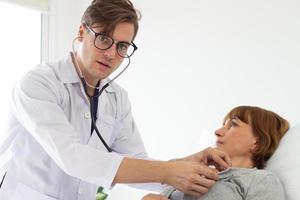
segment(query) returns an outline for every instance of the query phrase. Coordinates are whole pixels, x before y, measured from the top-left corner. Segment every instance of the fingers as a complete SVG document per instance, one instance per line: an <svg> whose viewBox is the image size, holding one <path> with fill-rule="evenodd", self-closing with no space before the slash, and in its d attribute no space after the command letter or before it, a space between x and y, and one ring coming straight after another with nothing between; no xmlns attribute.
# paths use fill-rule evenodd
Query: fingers
<svg viewBox="0 0 300 200"><path fill-rule="evenodd" d="M221 160L227 162L222 164L225 165L226 165L226 164L230 166L232 165L231 160L228 154L223 151L217 150L219 149L214 149L218 155L223 159Z"/></svg>
<svg viewBox="0 0 300 200"><path fill-rule="evenodd" d="M191 190L186 193L187 194L191 195L195 197L199 197L198 198L202 196L206 193L208 192L209 188L201 186L202 185L193 185L191 189Z"/></svg>
<svg viewBox="0 0 300 200"><path fill-rule="evenodd" d="M203 160L207 162L205 163L208 165L213 165L220 171L221 171L230 167L231 166L231 162L230 158L228 154L222 151L216 149L210 148L208 148L204 150L204 156Z"/></svg>
<svg viewBox="0 0 300 200"><path fill-rule="evenodd" d="M206 193L209 189L211 187L215 184L215 181L213 180L207 179L206 177L197 174L193 179L185 180L182 181L182 185L183 184L181 188L177 188L186 194L188 194L196 197L200 197Z"/></svg>
<svg viewBox="0 0 300 200"><path fill-rule="evenodd" d="M199 177L197 181L196 180L194 185L193 183L192 190L193 190L203 193L207 192L207 190L215 184L215 181L206 177L202 175L197 176ZM202 190L203 189L205 190Z"/></svg>
<svg viewBox="0 0 300 200"><path fill-rule="evenodd" d="M215 169L211 168L200 162L190 161L186 161L178 160L176 161L169 161L167 164L169 165L168 170L169 174L166 178L164 182L187 194L195 196L200 196L207 192L209 188L215 184L215 180L219 180Z"/></svg>
<svg viewBox="0 0 300 200"><path fill-rule="evenodd" d="M218 170L218 171L222 171L230 167L231 165L231 161L229 155L226 153L217 149L209 147L199 152L184 158L182 160L188 161L192 161L201 162L208 166L211 165L215 166Z"/></svg>
<svg viewBox="0 0 300 200"><path fill-rule="evenodd" d="M218 180L218 176L215 170L215 169L209 167L205 165L201 164L200 166L199 164L199 169L198 173L200 176L199 180L199 184L202 184L200 185L207 183L208 185L206 186L209 186L210 182L208 181ZM204 176L205 178L203 181Z"/></svg>

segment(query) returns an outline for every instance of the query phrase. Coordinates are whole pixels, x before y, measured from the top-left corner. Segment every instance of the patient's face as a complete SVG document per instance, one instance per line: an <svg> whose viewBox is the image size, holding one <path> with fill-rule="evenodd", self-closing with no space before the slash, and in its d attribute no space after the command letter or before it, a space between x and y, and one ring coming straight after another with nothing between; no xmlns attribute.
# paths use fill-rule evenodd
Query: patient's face
<svg viewBox="0 0 300 200"><path fill-rule="evenodd" d="M245 123L237 118L229 120L227 120L225 124L222 127L215 131L215 136L216 134L217 138L216 144L218 150L219 149L228 153L232 158L235 157L246 157L251 158L252 153L251 153L255 148L256 143L256 139L252 131L252 130L251 126L246 123Z"/></svg>

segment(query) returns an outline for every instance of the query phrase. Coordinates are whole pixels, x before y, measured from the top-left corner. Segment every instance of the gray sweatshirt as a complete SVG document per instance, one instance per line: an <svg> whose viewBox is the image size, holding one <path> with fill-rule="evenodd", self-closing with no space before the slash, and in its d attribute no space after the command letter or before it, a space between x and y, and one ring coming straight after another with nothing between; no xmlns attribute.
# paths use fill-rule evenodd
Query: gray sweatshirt
<svg viewBox="0 0 300 200"><path fill-rule="evenodd" d="M219 173L219 179L211 189L203 196L199 198L191 197L193 196L186 195L172 187L171 186L165 189L161 194L162 194L172 200L285 200L285 193L280 181L272 172L264 170L259 170L255 168L250 169L242 168L231 168Z"/></svg>

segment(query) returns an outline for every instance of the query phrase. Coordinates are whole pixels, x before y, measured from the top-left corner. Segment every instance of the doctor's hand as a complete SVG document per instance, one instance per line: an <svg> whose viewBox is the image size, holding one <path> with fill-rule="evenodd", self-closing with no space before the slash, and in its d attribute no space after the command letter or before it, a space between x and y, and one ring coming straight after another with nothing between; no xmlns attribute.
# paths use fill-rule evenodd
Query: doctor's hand
<svg viewBox="0 0 300 200"><path fill-rule="evenodd" d="M166 163L167 167L163 169L165 173L164 183L171 185L183 193L191 195L195 197L200 197L207 192L209 188L213 186L215 182L218 178L216 170L207 166L207 165L202 162L199 162L187 160L181 160L171 160Z"/></svg>
<svg viewBox="0 0 300 200"><path fill-rule="evenodd" d="M230 158L228 154L222 151L218 150L214 148L209 147L199 152L184 158L182 160L199 162L204 164L208 166L214 166L218 171L222 171L230 167L231 166L231 162Z"/></svg>
<svg viewBox="0 0 300 200"><path fill-rule="evenodd" d="M150 193L151 194L148 194L141 199L144 200L167 200L169 199L163 196L158 194L154 194Z"/></svg>

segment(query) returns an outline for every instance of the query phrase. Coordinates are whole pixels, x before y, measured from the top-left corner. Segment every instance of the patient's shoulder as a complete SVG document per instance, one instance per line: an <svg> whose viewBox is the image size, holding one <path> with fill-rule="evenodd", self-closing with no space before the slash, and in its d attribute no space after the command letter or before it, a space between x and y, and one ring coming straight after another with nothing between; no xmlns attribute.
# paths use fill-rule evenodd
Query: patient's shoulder
<svg viewBox="0 0 300 200"><path fill-rule="evenodd" d="M255 171L255 177L254 181L259 182L264 182L277 183L279 180L276 174L273 172L269 170L260 169Z"/></svg>
<svg viewBox="0 0 300 200"><path fill-rule="evenodd" d="M255 172L255 176L254 176L248 191L247 194L247 198L245 199L257 199L257 197L261 197L258 199L263 199L284 200L285 198L285 193L282 185L276 174L268 170L256 170Z"/></svg>

